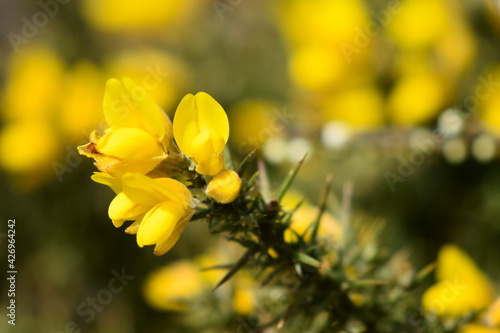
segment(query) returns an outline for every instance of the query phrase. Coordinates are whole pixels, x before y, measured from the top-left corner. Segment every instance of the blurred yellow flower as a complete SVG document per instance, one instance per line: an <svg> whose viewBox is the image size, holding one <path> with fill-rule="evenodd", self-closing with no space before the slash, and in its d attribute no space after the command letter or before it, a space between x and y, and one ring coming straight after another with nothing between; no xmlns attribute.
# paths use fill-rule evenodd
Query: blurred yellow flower
<svg viewBox="0 0 500 333"><path fill-rule="evenodd" d="M240 315L247 315L254 311L256 302L257 300L255 291L257 287L255 280L250 276L244 272L241 272L235 276L234 279L233 308L236 313Z"/></svg>
<svg viewBox="0 0 500 333"><path fill-rule="evenodd" d="M446 92L444 84L438 76L429 70L425 71L413 71L405 75L396 83L389 96L388 105L390 116L393 122L400 125L420 125L433 119L440 112L446 101Z"/></svg>
<svg viewBox="0 0 500 333"><path fill-rule="evenodd" d="M176 243L190 218L194 212L194 204L191 192L181 183L171 178L151 178L138 173L127 173L122 178L122 191L113 200L110 204L108 213L115 227L121 227L126 220L136 221L125 230L130 234L137 234L137 242L139 246L155 245L154 255L163 255ZM101 179L92 178L97 181L103 181Z"/></svg>
<svg viewBox="0 0 500 333"><path fill-rule="evenodd" d="M346 42L352 42L356 35L358 29L364 27L370 20L363 1L357 0L348 1L338 0L316 0L312 6L311 1L303 0L287 0L280 3L281 22L285 33L294 45L313 43L327 44L338 49L338 44L343 41Z"/></svg>
<svg viewBox="0 0 500 333"><path fill-rule="evenodd" d="M297 242L299 240L298 235L304 235L305 240L310 241L312 229L312 224L315 220L319 212L319 208L307 202L301 194L293 191L289 191L281 202L284 209L290 211L294 209L299 202L302 202L299 208L295 211L289 228L285 230L284 237L285 241L291 243ZM328 212L324 212L321 219L317 235L321 237L330 237L335 241L339 241L342 236L342 232L340 224Z"/></svg>
<svg viewBox="0 0 500 333"><path fill-rule="evenodd" d="M205 286L199 267L191 261L185 260L180 260L159 268L150 273L145 282L143 290L143 295L149 305L158 310L169 311L180 311L187 310L191 301L203 291Z"/></svg>
<svg viewBox="0 0 500 333"><path fill-rule="evenodd" d="M127 172L147 173L156 167L162 160L166 158L171 140L171 122L162 110L148 95L144 88L138 85L133 80L125 78L121 81L109 78L104 95L104 116L109 127L102 136L92 132L89 144L79 147L79 152L84 155L96 159L95 165L101 171L110 173L114 177L120 177Z"/></svg>
<svg viewBox="0 0 500 333"><path fill-rule="evenodd" d="M322 91L329 89L338 85L347 74L346 59L338 52L332 52L331 48L327 46L310 45L306 47L302 47L292 53L289 68L291 78L300 86L307 89Z"/></svg>
<svg viewBox="0 0 500 333"><path fill-rule="evenodd" d="M30 120L43 118L47 120L53 116L55 112L62 93L62 87L64 67L63 61L57 53L45 46L33 46L15 54L11 59L8 68L6 78L3 109L4 118L11 120L31 119Z"/></svg>
<svg viewBox="0 0 500 333"><path fill-rule="evenodd" d="M181 60L166 52L148 48L134 49L111 54L105 61L105 71L109 77L129 77L143 87L151 97L155 101L168 112L179 101L181 94L184 94L190 83L190 73L188 68Z"/></svg>
<svg viewBox="0 0 500 333"><path fill-rule="evenodd" d="M61 98L60 113L58 118L61 128L71 142L77 142L88 136L92 129L98 127L99 123L102 119L102 109L103 89L105 84L105 80L100 70L92 63L85 61L80 61L67 76L64 95Z"/></svg>
<svg viewBox="0 0 500 333"><path fill-rule="evenodd" d="M184 97L177 108L174 118L173 125L173 131L176 142L182 152L193 159L197 166L196 171L201 174L213 176L219 173L224 167L223 155L222 153L229 136L229 125L227 116L222 106L209 95L203 92L200 92L195 95L189 94Z"/></svg>
<svg viewBox="0 0 500 333"><path fill-rule="evenodd" d="M36 176L40 177L45 176L48 170L51 170L51 163L55 161L60 151L58 138L50 124L43 120L35 120L14 121L5 126L0 133L0 165L6 170L11 173L25 176Z"/></svg>
<svg viewBox="0 0 500 333"><path fill-rule="evenodd" d="M493 302L494 296L494 290L492 285L487 276L481 271L467 254L455 245L446 245L439 251L437 263L436 276L437 283L429 288L424 294L422 298L422 304L424 309L429 312L434 313L442 317L461 317L472 311L476 311L483 310Z"/></svg>
<svg viewBox="0 0 500 333"><path fill-rule="evenodd" d="M448 8L444 0L418 0L420 1L404 0L400 6L400 11L392 16L392 21L387 27L388 33L397 44L403 47L410 48L425 48L431 46L443 37L449 24L450 18L448 12Z"/></svg>
<svg viewBox="0 0 500 333"><path fill-rule="evenodd" d="M368 84L352 88L346 88L331 96L331 98L325 100L324 105L323 112L327 121L338 120L346 122L356 128L363 129L370 129L384 124L384 101L380 90L373 85Z"/></svg>
<svg viewBox="0 0 500 333"><path fill-rule="evenodd" d="M177 23L187 20L194 10L197 2L189 0L172 0L168 1L154 0L139 2L132 0L86 0L82 2L82 11L86 19L93 25L101 30L110 31L122 31L126 32L131 30L148 31L154 32L156 29Z"/></svg>
<svg viewBox="0 0 500 333"><path fill-rule="evenodd" d="M234 170L225 169L220 172L211 180L207 186L206 193L209 197L222 204L227 204L233 202L238 196L242 186L242 182L238 174Z"/></svg>
<svg viewBox="0 0 500 333"><path fill-rule="evenodd" d="M272 113L279 109L275 104L269 101L256 99L246 99L233 106L229 113L230 116L231 140L238 148L240 152L245 152L250 151L254 148L260 148L270 137L278 136L284 132L285 124L281 122L277 115Z"/></svg>
<svg viewBox="0 0 500 333"><path fill-rule="evenodd" d="M480 77L474 90L475 94L466 101L464 101L464 105L467 109L466 112L475 112L476 102L478 105L478 115L488 130L500 137L500 89L498 88L500 80L500 65L496 65L495 67L487 71Z"/></svg>

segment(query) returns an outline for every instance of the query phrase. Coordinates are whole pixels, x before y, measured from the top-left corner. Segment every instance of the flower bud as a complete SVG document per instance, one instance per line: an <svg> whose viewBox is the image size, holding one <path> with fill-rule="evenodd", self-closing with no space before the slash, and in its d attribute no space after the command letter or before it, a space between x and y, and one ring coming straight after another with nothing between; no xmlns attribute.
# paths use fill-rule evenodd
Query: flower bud
<svg viewBox="0 0 500 333"><path fill-rule="evenodd" d="M231 203L233 201L238 197L241 187L242 183L240 178L238 174L232 170L226 169L216 175L210 182L207 187L206 192L207 195L216 201L223 204Z"/></svg>

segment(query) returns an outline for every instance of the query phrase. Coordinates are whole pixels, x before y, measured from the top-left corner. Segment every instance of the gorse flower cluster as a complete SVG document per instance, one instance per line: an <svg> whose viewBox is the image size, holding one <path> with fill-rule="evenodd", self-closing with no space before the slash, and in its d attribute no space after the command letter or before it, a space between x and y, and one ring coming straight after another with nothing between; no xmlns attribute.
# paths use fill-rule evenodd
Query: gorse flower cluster
<svg viewBox="0 0 500 333"><path fill-rule="evenodd" d="M141 86L129 78L108 80L105 91L103 107L107 128L101 132L95 131L90 135L90 142L78 148L80 153L94 159L98 171L91 177L94 181L108 186L117 194L109 206L108 214L116 228L131 220L125 232L136 235L139 247L155 245L154 254L162 255L174 246L190 220L205 219L210 233L223 233L228 240L239 245L238 258L231 264L212 263L200 273L198 264L182 261L172 267L166 266L151 276L145 288L147 301L158 309L181 311L192 309L193 299L211 290L215 282L208 278L215 269L228 271L217 277L217 288L231 279L234 287L230 300L233 310L222 313L207 311L206 319L192 320L197 330L209 328L220 329L215 323L235 322L231 314L252 317L260 302L273 305L250 324L246 323L247 331L262 332L267 326L286 327L286 332L463 332L499 331L499 307L492 285L486 276L463 251L452 245L444 247L439 256L436 267L437 283L424 292L421 304L414 292L433 269L433 264L418 271L409 263L407 250L390 255L378 244L383 223L359 217L350 211L352 190L345 185L340 213L336 216L327 210L332 175L328 176L317 207L289 190L305 158L290 171L276 192L272 191L264 163L257 163L257 170L246 177L246 170L257 154L253 150L234 170L227 144L229 136L228 118L222 106L206 93L188 94L179 103L172 122ZM254 281L241 270L251 268L258 278ZM272 291L279 297L266 297L265 290ZM242 329L231 324L224 329Z"/></svg>
<svg viewBox="0 0 500 333"><path fill-rule="evenodd" d="M134 221L125 231L130 234L137 234L137 242L139 246L156 245L154 252L158 256L166 253L176 242L195 211L196 203L204 200L208 197L220 203L227 204L237 198L241 185L241 180L235 172L224 168L223 151L229 136L228 120L224 110L211 96L202 92L184 97L177 108L173 124L165 113L147 94L146 90L128 77L121 80L111 79L107 82L103 105L104 115L108 128L102 133L92 132L89 143L78 148L80 153L95 160L95 166L100 170L91 177L94 181L109 186L117 194L109 206L109 216L115 226L120 227L126 221ZM187 186L197 191L194 196Z"/></svg>

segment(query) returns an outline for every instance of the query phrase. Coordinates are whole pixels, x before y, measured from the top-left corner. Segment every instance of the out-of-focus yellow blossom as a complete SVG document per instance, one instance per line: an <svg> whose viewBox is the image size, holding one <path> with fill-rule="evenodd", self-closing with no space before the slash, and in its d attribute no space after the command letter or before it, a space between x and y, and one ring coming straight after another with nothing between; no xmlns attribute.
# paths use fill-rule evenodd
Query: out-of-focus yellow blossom
<svg viewBox="0 0 500 333"><path fill-rule="evenodd" d="M436 276L437 283L426 290L422 298L422 304L424 309L441 317L461 317L472 311L478 311L484 309L493 302L494 296L494 290L492 285L487 276L480 270L469 256L462 250L454 245L445 245L439 252L437 261Z"/></svg>
<svg viewBox="0 0 500 333"><path fill-rule="evenodd" d="M171 140L171 122L159 106L151 99L143 87L139 86L132 79L125 78L121 81L109 78L104 95L104 117L109 127L102 137L95 132L91 134L90 143L79 147L80 154L96 159L95 165L100 171L107 172L117 178L128 172L147 173L157 166L162 160L166 158Z"/></svg>
<svg viewBox="0 0 500 333"><path fill-rule="evenodd" d="M189 19L189 15L192 14L198 2L190 0L172 0L168 1L154 0L139 2L132 0L86 0L82 2L82 11L85 17L91 24L99 29L112 32L121 31L127 32L132 30L147 31L153 32L157 29L170 25L182 22Z"/></svg>
<svg viewBox="0 0 500 333"><path fill-rule="evenodd" d="M185 260L174 262L159 268L149 274L144 285L143 294L149 305L158 310L175 311L182 311L187 309L191 301L205 289L205 285L199 267L191 261Z"/></svg>
<svg viewBox="0 0 500 333"><path fill-rule="evenodd" d="M348 75L352 74L353 70L359 70L358 66L366 63L371 46L371 39L365 31L370 21L367 11L362 1L323 0L315 1L313 6L309 1L301 0L279 2L280 22L291 49L290 56L289 70L292 78L300 87L315 91L326 91L340 85ZM363 44L358 42L363 38Z"/></svg>
<svg viewBox="0 0 500 333"><path fill-rule="evenodd" d="M151 178L138 173L127 173L122 178L122 191L114 198L109 207L108 214L116 228L121 227L125 221L135 221L125 231L130 234L137 234L137 242L139 246L155 245L154 255L163 255L176 243L190 218L194 212L194 203L190 191L180 182L170 178ZM94 177L93 180L110 185L105 178Z"/></svg>
<svg viewBox="0 0 500 333"><path fill-rule="evenodd" d="M304 235L306 241L310 240L312 229L312 224L315 220L319 212L319 208L309 203L298 193L291 191L290 190L281 202L283 208L290 211L294 209L298 203L302 201L301 205L294 213L289 229L286 230L284 236L286 242L292 243L298 241L298 235ZM342 238L342 232L340 224L327 212L324 212L321 219L317 235L321 237L332 237L333 240L338 241Z"/></svg>
<svg viewBox="0 0 500 333"><path fill-rule="evenodd" d="M500 137L500 90L498 87L498 82L500 82L500 65L497 65L496 67L488 71L480 77L475 89L475 100L468 101L470 105L464 105L469 108L465 111L469 112L474 111L475 103L479 103L478 111L478 115L488 130Z"/></svg>
<svg viewBox="0 0 500 333"><path fill-rule="evenodd" d="M431 120L437 115L444 105L446 100L446 91L443 83L438 76L430 71L409 73L401 78L396 84L392 90L389 97L388 105L391 119L394 123L402 125L419 125Z"/></svg>
<svg viewBox="0 0 500 333"><path fill-rule="evenodd" d="M326 44L338 48L339 42L353 42L357 32L356 28L363 28L369 21L369 17L363 2L358 0L349 1L335 0L317 0L312 6L310 1L304 0L287 0L282 2L280 10L282 24L287 37L291 40L294 45L300 44L315 43Z"/></svg>
<svg viewBox="0 0 500 333"><path fill-rule="evenodd" d="M35 47L25 49L11 58L7 73L4 97L3 112L4 117L9 120L34 119L39 119L43 118L47 120L52 117L56 109L62 93L62 81L64 68L64 64L61 58L52 50L43 46L33 46Z"/></svg>
<svg viewBox="0 0 500 333"><path fill-rule="evenodd" d="M450 17L449 26L444 36L437 43L435 48L439 61L439 66L444 69L445 72L450 84L455 85L455 80L469 68L475 59L477 46L474 37L474 35L469 24L462 13L456 9Z"/></svg>
<svg viewBox="0 0 500 333"><path fill-rule="evenodd" d="M260 148L270 137L278 136L283 133L286 124L283 123L274 112L279 112L278 106L269 101L254 99L249 99L241 102L232 107L229 113L230 117L231 139L235 146L242 152L250 151L254 148Z"/></svg>
<svg viewBox="0 0 500 333"><path fill-rule="evenodd" d="M404 0L400 6L400 11L393 15L391 23L386 27L389 34L398 45L408 48L423 48L431 46L443 37L449 24L450 16L449 18L448 9L444 0L418 0L420 1Z"/></svg>
<svg viewBox="0 0 500 333"><path fill-rule="evenodd" d="M358 87L345 89L336 94L332 95L331 99L326 100L323 108L323 112L327 121L336 120L347 122L356 128L367 129L382 125L385 121L383 112L384 110L384 102L382 94L375 86L368 85Z"/></svg>
<svg viewBox="0 0 500 333"><path fill-rule="evenodd" d="M76 65L66 78L66 85L65 92L61 99L60 113L58 118L63 131L72 142L76 142L83 139L84 136L88 136L92 129L96 128L102 119L101 108L102 110L103 89L105 84L105 80L98 68L91 63L82 61Z"/></svg>
<svg viewBox="0 0 500 333"><path fill-rule="evenodd" d="M225 169L219 173L211 180L207 186L206 193L209 197L222 204L227 204L233 202L238 196L242 186L242 182L238 174L234 170Z"/></svg>
<svg viewBox="0 0 500 333"><path fill-rule="evenodd" d="M322 91L326 90L340 83L347 73L346 59L338 52L334 52L328 47L314 45L303 47L291 53L290 68L290 74L293 80L304 88Z"/></svg>
<svg viewBox="0 0 500 333"><path fill-rule="evenodd" d="M59 152L59 145L58 138L50 124L44 120L32 120L14 121L5 126L0 133L0 163L2 167L9 172L16 174L27 176L42 176L46 175L46 171L51 170L51 163L56 160Z"/></svg>
<svg viewBox="0 0 500 333"><path fill-rule="evenodd" d="M235 276L234 281L233 308L236 313L240 315L247 315L254 311L256 302L256 296L255 292L256 284L254 280L247 274L241 272Z"/></svg>
<svg viewBox="0 0 500 333"><path fill-rule="evenodd" d="M166 110L172 109L190 84L190 74L186 65L180 60L164 51L160 51L153 49L146 48L144 49L135 49L113 54L105 61L105 67L109 77L129 77L142 86L155 102Z"/></svg>
<svg viewBox="0 0 500 333"><path fill-rule="evenodd" d="M200 92L195 95L189 94L184 97L177 108L174 118L173 127L173 131L176 142L182 152L193 159L197 166L196 171L201 174L213 176L219 173L224 167L223 155L222 153L229 136L229 125L227 116L222 106L209 95L203 92Z"/></svg>

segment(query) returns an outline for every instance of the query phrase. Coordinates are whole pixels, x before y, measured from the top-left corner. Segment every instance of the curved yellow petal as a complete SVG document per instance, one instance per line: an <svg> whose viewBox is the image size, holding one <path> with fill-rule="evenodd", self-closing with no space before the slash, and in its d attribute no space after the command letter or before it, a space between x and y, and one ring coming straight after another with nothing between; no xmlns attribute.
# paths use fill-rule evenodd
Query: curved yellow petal
<svg viewBox="0 0 500 333"><path fill-rule="evenodd" d="M191 217L192 217L194 210L192 212L185 216L182 220L178 222L171 234L165 240L160 242L156 245L154 250L154 254L159 256L164 254L167 252L175 245Z"/></svg>
<svg viewBox="0 0 500 333"><path fill-rule="evenodd" d="M139 160L124 160L104 155L98 154L94 156L95 160L96 160L94 164L100 171L108 173L112 176L116 178L121 178L124 174L129 173L137 173L146 174L152 170L167 157L166 155L160 156Z"/></svg>
<svg viewBox="0 0 500 333"><path fill-rule="evenodd" d="M122 192L122 184L120 179L113 177L107 173L103 172L94 172L94 173L91 177L92 180L98 183L105 185L109 187L117 194L121 192Z"/></svg>
<svg viewBox="0 0 500 333"><path fill-rule="evenodd" d="M119 128L109 132L100 138L96 148L98 152L102 154L119 158L125 160L142 160L164 155L163 147L149 134L143 130L135 128Z"/></svg>
<svg viewBox="0 0 500 333"><path fill-rule="evenodd" d="M183 184L176 180L169 178L158 178L152 179L144 175L136 173L129 173L124 175L122 179L124 191L134 201L142 204L152 206L163 201L173 201L185 207L192 205L192 196L189 190Z"/></svg>
<svg viewBox="0 0 500 333"><path fill-rule="evenodd" d="M167 201L158 204L149 210L147 214L143 218L137 233L137 242L140 247L156 244L163 239L170 237L176 225L182 218L185 213L185 208L173 201Z"/></svg>
<svg viewBox="0 0 500 333"><path fill-rule="evenodd" d="M112 78L107 81L104 96L103 107L105 120L112 129L128 127L142 129L146 131L158 141L162 141L166 133L165 126L165 115L161 109L149 96L144 88L136 83L130 78L124 78L122 81Z"/></svg>
<svg viewBox="0 0 500 333"><path fill-rule="evenodd" d="M113 199L109 206L108 210L108 214L113 223L116 227L120 227L124 221L137 219L141 215L147 212L149 208L145 206L139 205L135 202L130 199L124 192L121 192Z"/></svg>
<svg viewBox="0 0 500 333"><path fill-rule="evenodd" d="M179 147L186 155L190 156L190 148L193 138L203 131L208 129L219 135L223 138L225 144L229 136L229 124L227 116L223 108L218 102L205 92L200 92L195 95L189 94L182 99L177 109L174 117L173 128L174 136Z"/></svg>
<svg viewBox="0 0 500 333"><path fill-rule="evenodd" d="M162 141L165 136L171 128L170 121L164 112L160 107L148 94L145 88L139 85L131 79L125 76L122 81L128 93L136 104L137 111L140 116L145 129L159 141Z"/></svg>

